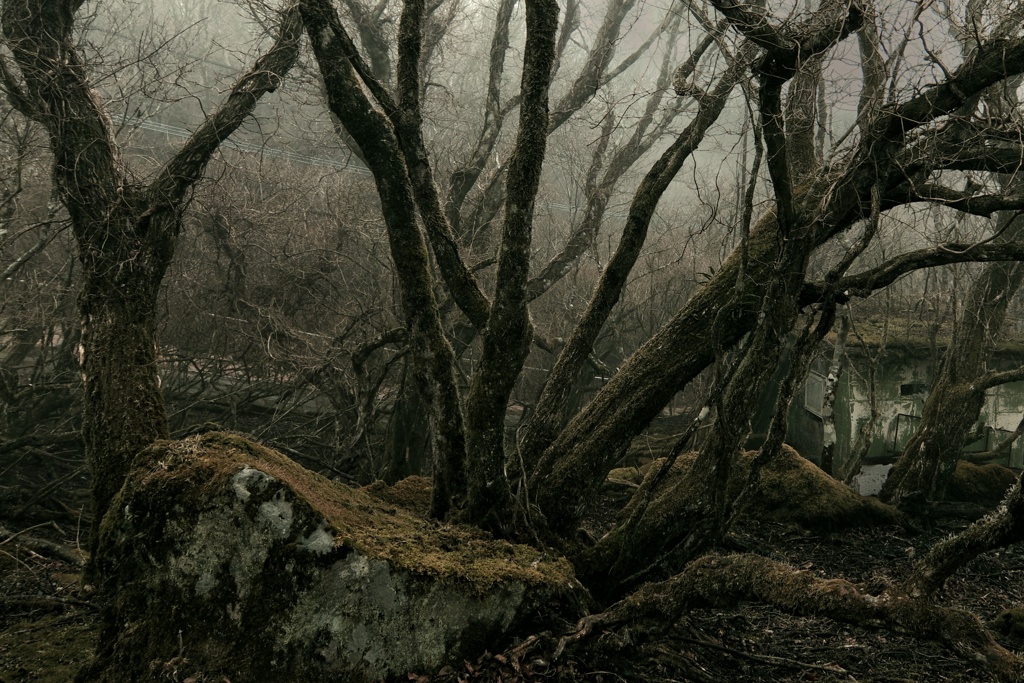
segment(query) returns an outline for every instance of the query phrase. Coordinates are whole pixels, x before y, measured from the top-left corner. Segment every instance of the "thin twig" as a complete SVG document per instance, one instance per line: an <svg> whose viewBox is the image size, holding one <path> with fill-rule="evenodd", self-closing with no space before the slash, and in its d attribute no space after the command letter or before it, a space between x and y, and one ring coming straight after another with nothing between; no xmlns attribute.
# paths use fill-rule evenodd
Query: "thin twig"
<svg viewBox="0 0 1024 683"><path fill-rule="evenodd" d="M848 671L837 665L832 664L826 665L813 664L774 655L760 655L746 652L715 643L682 636L673 636L673 640L694 644L711 649L717 650L752 660L775 665L826 671L832 673L836 673L850 675Z"/></svg>

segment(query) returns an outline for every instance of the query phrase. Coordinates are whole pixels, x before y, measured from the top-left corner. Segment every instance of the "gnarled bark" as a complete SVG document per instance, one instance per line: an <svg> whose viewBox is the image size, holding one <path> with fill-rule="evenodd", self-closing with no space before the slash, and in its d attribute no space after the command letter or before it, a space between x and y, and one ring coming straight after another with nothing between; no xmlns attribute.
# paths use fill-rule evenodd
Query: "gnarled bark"
<svg viewBox="0 0 1024 683"><path fill-rule="evenodd" d="M83 434L93 478L93 545L100 520L124 480L135 454L155 439L167 436L167 425L156 367L156 302L160 284L173 255L188 192L201 177L209 159L223 141L250 115L262 95L275 90L297 57L302 28L294 5L285 9L277 42L234 86L224 103L202 124L148 186L135 184L121 163L110 120L100 96L89 83L86 65L74 42L75 15L81 2L17 0L2 5L3 34L24 80L22 87L5 68L4 76L15 103L47 129L54 158L54 176L60 195L70 214L85 280L80 302L83 326L81 356L86 395Z"/></svg>

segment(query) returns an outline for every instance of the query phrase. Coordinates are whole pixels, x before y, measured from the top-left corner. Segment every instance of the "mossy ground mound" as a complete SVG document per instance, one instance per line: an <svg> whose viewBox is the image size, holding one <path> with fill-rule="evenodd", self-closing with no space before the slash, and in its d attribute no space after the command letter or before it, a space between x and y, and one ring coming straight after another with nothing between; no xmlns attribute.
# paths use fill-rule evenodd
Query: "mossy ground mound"
<svg viewBox="0 0 1024 683"><path fill-rule="evenodd" d="M802 457L791 447L784 445L781 451L761 473L759 484L745 501L744 511L749 511L762 519L794 523L809 529L831 530L861 526L897 524L903 519L897 510L880 502L877 498L862 496L827 474L814 464ZM729 485L738 488L746 484L750 463L756 452L748 451L741 455L735 474Z"/></svg>
<svg viewBox="0 0 1024 683"><path fill-rule="evenodd" d="M1017 478L1013 470L997 464L978 465L964 461L959 461L945 493L944 498L949 501L972 503L986 507L993 507L1001 502L1009 487L1013 485Z"/></svg>
<svg viewBox="0 0 1024 683"><path fill-rule="evenodd" d="M549 560L532 548L495 541L471 529L438 526L391 503L309 472L280 454L233 434L212 433L172 442L159 442L142 454L102 526L101 544L103 588L109 600L104 616L103 646L88 679L108 682L165 680L169 670L182 680L230 680L234 683L337 680L377 680L431 670L498 640L523 619L571 594L573 579L567 562Z"/></svg>
<svg viewBox="0 0 1024 683"><path fill-rule="evenodd" d="M829 475L785 444L779 453L761 472L759 485L744 497L743 512L749 511L761 520L796 524L805 528L817 530L831 530L880 524L898 524L901 519L899 512L874 498L861 496ZM746 485L749 475L749 467L756 451L745 451L740 455L731 472L729 485L731 496L737 496ZM696 453L680 455L669 478L686 477L696 458ZM631 467L614 471L618 481L635 481L635 471ZM639 469L649 477L657 471L664 459L659 459ZM622 513L623 519L631 513L632 506L627 506ZM671 481L665 481L663 490L669 490Z"/></svg>
<svg viewBox="0 0 1024 683"><path fill-rule="evenodd" d="M429 513L432 490L431 480L425 477L414 475L401 480L391 486L379 480L365 487L364 490L371 495L388 504L400 507L420 517L427 517Z"/></svg>

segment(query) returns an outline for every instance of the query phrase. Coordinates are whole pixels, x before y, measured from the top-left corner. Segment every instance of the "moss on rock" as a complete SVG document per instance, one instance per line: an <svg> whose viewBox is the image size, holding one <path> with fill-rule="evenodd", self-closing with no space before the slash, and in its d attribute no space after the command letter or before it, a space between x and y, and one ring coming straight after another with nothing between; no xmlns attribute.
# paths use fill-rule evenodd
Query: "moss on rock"
<svg viewBox="0 0 1024 683"><path fill-rule="evenodd" d="M902 517L896 509L882 503L875 498L862 496L824 472L787 445L783 445L779 453L761 472L759 485L744 499L742 512L764 520L795 524L806 528L820 530L833 530L851 527L901 523ZM748 481L750 464L756 452L746 451L741 453L730 473L729 489L731 497L736 497ZM672 482L687 476L696 458L696 452L679 456L667 480L661 484L661 490L672 491ZM660 459L642 468L647 477L655 476L664 460ZM621 512L620 519L627 519L637 503L633 501Z"/></svg>
<svg viewBox="0 0 1024 683"><path fill-rule="evenodd" d="M998 464L979 465L961 460L957 464L956 468L944 494L944 500L951 501L972 503L986 507L993 507L1000 504L1008 489L1016 482L1017 476L1013 470Z"/></svg>
<svg viewBox="0 0 1024 683"><path fill-rule="evenodd" d="M169 666L180 679L250 681L376 680L431 670L492 643L541 606L570 596L575 582L567 562L548 559L533 548L492 540L474 529L436 525L392 503L309 472L282 455L234 434L210 433L177 441L159 442L142 454L102 526L100 567L108 600L98 658L82 679L109 682L163 680Z"/></svg>
<svg viewBox="0 0 1024 683"><path fill-rule="evenodd" d="M432 482L425 477L413 475L399 481L392 485L388 485L384 481L378 480L363 489L371 495L388 504L400 507L420 517L427 517L429 513L432 491Z"/></svg>

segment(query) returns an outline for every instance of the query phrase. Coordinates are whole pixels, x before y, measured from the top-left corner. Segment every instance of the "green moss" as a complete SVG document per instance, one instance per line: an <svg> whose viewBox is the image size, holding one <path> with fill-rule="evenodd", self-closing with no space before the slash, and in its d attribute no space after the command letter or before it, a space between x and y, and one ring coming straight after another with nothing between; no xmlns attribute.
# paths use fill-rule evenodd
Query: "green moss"
<svg viewBox="0 0 1024 683"><path fill-rule="evenodd" d="M428 517L430 508L432 489L431 481L427 478L415 475L406 478L390 486L384 482L379 480L367 486L363 490L373 496L386 503L400 507L420 517Z"/></svg>
<svg viewBox="0 0 1024 683"><path fill-rule="evenodd" d="M1009 468L996 464L978 465L963 461L959 461L945 493L945 500L967 502L992 507L1000 503L1009 487L1013 485L1017 478L1015 473Z"/></svg>
<svg viewBox="0 0 1024 683"><path fill-rule="evenodd" d="M746 510L759 517L796 523L807 528L829 530L859 526L900 523L902 517L898 511L872 497L864 497L828 475L789 446L784 446L770 466L762 470L760 486L750 498ZM755 453L748 451L741 456L738 474L741 478L731 485L739 486L746 481L748 467Z"/></svg>
<svg viewBox="0 0 1024 683"><path fill-rule="evenodd" d="M760 484L746 499L743 512L759 519L797 524L806 528L831 530L850 527L900 523L901 517L897 511L874 498L861 496L843 484L828 475L789 446L784 447L770 464L762 470ZM728 490L732 497L738 496L748 479L750 463L755 454L752 450L741 454L731 471ZM671 490L673 483L689 475L698 454L689 452L678 457L672 472L662 486L663 491ZM658 459L645 468L647 476L652 476L658 472L663 459ZM627 519L636 503L631 502L620 515L620 521Z"/></svg>
<svg viewBox="0 0 1024 683"><path fill-rule="evenodd" d="M280 480L302 501L325 518L335 537L335 545L348 547L389 562L397 568L442 579L467 581L482 591L509 580L563 585L572 572L566 560L537 561L541 554L531 547L498 541L472 527L440 526L366 491L351 488L303 468L285 456L236 434L213 432L175 441L157 442L140 456L128 487L145 488L154 508L182 505L186 489L195 502L195 515L201 510L203 500L210 500L230 486L231 479L247 465ZM422 482L401 487L398 493L410 500L423 492Z"/></svg>

